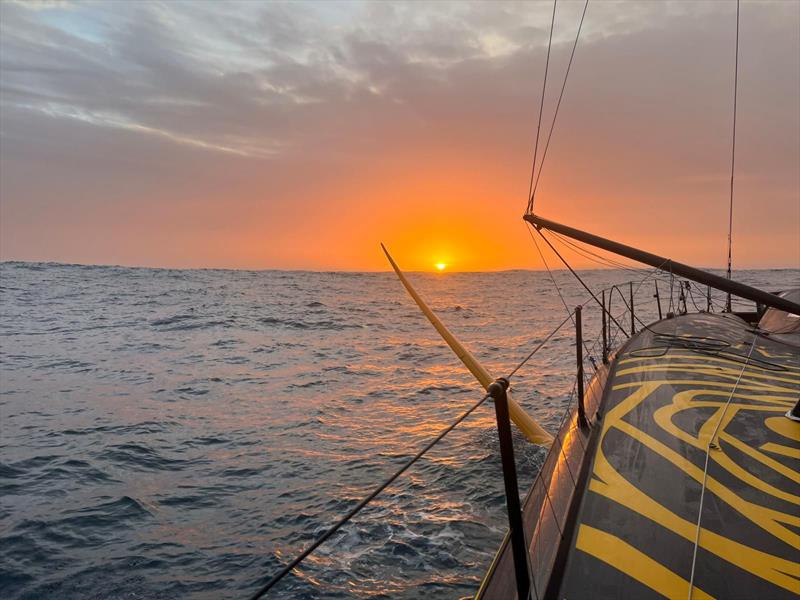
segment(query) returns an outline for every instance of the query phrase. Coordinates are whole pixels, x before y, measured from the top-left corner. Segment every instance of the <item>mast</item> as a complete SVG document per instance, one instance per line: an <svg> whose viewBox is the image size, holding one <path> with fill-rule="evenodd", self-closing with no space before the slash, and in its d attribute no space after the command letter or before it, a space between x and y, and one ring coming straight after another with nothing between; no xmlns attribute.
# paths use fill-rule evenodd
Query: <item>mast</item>
<svg viewBox="0 0 800 600"><path fill-rule="evenodd" d="M761 304L800 316L800 305L778 296L688 265L626 245L531 214L527 214L522 218L539 229L550 230L591 245L679 276Z"/></svg>
<svg viewBox="0 0 800 600"><path fill-rule="evenodd" d="M732 280L732 236L733 214L734 190L734 183L736 147L736 123L737 107L738 85L739 29L740 4L739 0L737 0L736 19L735 67L734 72L733 113L732 141L731 160L730 193L729 218L728 244L727 267L727 279ZM726 299L726 308L727 312L732 312L731 293L729 292Z"/></svg>

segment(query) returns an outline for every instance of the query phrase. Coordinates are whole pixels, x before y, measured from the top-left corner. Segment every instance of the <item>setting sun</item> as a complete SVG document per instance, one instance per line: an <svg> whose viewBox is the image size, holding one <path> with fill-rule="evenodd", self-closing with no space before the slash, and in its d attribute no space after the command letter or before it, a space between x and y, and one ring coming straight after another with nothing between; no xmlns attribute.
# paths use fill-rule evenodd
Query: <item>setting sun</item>
<svg viewBox="0 0 800 600"><path fill-rule="evenodd" d="M444 263L436 263L435 266L437 270L441 271L445 270L445 269L447 265Z"/></svg>

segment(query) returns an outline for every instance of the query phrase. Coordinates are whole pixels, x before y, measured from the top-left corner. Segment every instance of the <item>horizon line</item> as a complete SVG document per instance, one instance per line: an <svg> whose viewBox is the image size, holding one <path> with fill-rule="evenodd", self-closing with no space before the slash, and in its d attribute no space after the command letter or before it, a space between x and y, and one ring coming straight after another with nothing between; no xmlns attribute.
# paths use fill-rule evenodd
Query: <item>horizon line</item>
<svg viewBox="0 0 800 600"><path fill-rule="evenodd" d="M365 274L393 273L392 269L323 269L301 268L259 267L180 267L91 263L82 263L41 260L0 259L0 265L16 264L35 265L51 265L67 267L94 268L111 268L149 270L180 271L229 271L252 272L288 272L321 273ZM479 270L407 270L406 272L412 273L433 274L441 277L450 274L490 273L502 273L519 271L528 272L548 272L547 268L507 268L503 269ZM653 269L645 264L640 267L606 267L576 268L575 271L624 271L630 269L647 271ZM769 271L800 270L800 265L795 266L734 268L733 271ZM725 266L717 267L701 266L700 269L725 271ZM568 271L567 267L550 268L549 271Z"/></svg>

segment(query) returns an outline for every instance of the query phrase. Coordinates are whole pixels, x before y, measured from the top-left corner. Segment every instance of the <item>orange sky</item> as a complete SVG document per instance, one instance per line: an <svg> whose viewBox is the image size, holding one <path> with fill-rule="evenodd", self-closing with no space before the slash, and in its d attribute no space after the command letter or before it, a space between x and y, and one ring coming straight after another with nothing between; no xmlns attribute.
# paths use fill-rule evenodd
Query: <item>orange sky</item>
<svg viewBox="0 0 800 600"><path fill-rule="evenodd" d="M126 2L122 11L95 4L23 5L3 2L0 65L0 255L1 259L181 267L386 270L381 240L407 270L429 270L442 261L452 270L542 268L521 219L525 205L551 4L347 4L235 4L223 11L209 3L181 6ZM591 3L539 187L536 210L542 215L699 266L724 266L726 253L735 3L622 3ZM734 240L734 267L800 267L800 3L742 3ZM583 2L560 2L543 123L548 128ZM575 266L594 266L575 256Z"/></svg>

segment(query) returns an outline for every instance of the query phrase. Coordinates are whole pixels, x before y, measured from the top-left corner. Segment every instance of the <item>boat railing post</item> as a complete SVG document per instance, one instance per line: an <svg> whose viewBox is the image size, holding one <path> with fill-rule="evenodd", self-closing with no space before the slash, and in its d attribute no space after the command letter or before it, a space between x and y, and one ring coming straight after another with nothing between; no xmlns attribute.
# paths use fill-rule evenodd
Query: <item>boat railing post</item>
<svg viewBox="0 0 800 600"><path fill-rule="evenodd" d="M793 408L788 411L785 416L791 420L796 422L800 422L800 398Z"/></svg>
<svg viewBox="0 0 800 600"><path fill-rule="evenodd" d="M684 315L688 314L687 300L687 296L686 292L684 288L684 282L679 282L680 288L679 301L678 306L679 314ZM686 283L688 286L688 280ZM688 290L688 287L685 289Z"/></svg>
<svg viewBox="0 0 800 600"><path fill-rule="evenodd" d="M577 382L578 419L580 427L588 425L588 421L585 414L584 397L584 386L583 351L582 328L582 308L579 304L575 309L576 345L577 369Z"/></svg>
<svg viewBox="0 0 800 600"><path fill-rule="evenodd" d="M608 345L607 322L605 295L605 289L602 292L602 321L601 325L602 329L602 360L603 364L608 364Z"/></svg>
<svg viewBox="0 0 800 600"><path fill-rule="evenodd" d="M522 513L519 495L512 437L509 416L507 392L509 385L508 379L501 378L490 384L487 390L494 401L500 447L501 461L502 465L511 543L515 569L517 593L519 599L527 600L529 594L530 584L528 569L527 546L524 533Z"/></svg>
<svg viewBox="0 0 800 600"><path fill-rule="evenodd" d="M634 296L633 281L629 282L630 296L630 307L631 329L631 335L635 334L635 324L634 301Z"/></svg>
<svg viewBox="0 0 800 600"><path fill-rule="evenodd" d="M614 286L610 288L609 294L607 311L607 315L612 316L612 306ZM611 333L612 323L610 318L607 324L608 330L607 337L608 335L609 345L613 342Z"/></svg>
<svg viewBox="0 0 800 600"><path fill-rule="evenodd" d="M659 320L663 320L662 309L660 299L660 297L657 280L654 280L655 291L654 298L655 298L657 302L657 306L658 310Z"/></svg>

